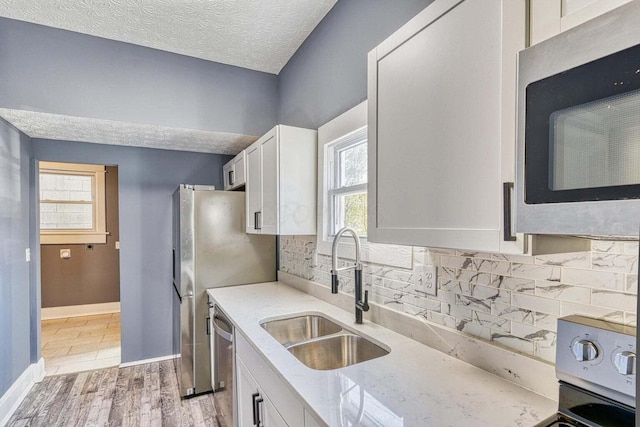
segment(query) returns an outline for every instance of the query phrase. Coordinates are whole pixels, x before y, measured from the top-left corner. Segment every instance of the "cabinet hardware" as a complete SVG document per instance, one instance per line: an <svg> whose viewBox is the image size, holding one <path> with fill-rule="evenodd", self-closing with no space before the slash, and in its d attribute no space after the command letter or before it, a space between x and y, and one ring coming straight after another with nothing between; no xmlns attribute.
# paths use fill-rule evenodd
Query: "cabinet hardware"
<svg viewBox="0 0 640 427"><path fill-rule="evenodd" d="M260 427L263 425L262 422L260 415L260 404L263 403L263 398L260 397L256 399L256 406L257 418L257 422L256 427Z"/></svg>
<svg viewBox="0 0 640 427"><path fill-rule="evenodd" d="M211 319L212 318L208 317L204 320L206 320L206 335L211 335L210 325Z"/></svg>
<svg viewBox="0 0 640 427"><path fill-rule="evenodd" d="M512 232L512 221L511 217L512 211L512 194L514 186L514 182L504 182L503 185L503 233L504 233L503 240L506 241L517 241L516 236Z"/></svg>
<svg viewBox="0 0 640 427"><path fill-rule="evenodd" d="M259 419L258 418L257 409L258 411L257 404L257 399L260 395L259 392L255 392L257 393L252 394L252 398L253 404L252 403L253 417L253 424L254 426L258 426Z"/></svg>
<svg viewBox="0 0 640 427"><path fill-rule="evenodd" d="M228 171L228 176L229 184L230 186L234 185L234 172L235 171L232 170Z"/></svg>
<svg viewBox="0 0 640 427"><path fill-rule="evenodd" d="M254 213L254 229L257 230L261 230L261 212L259 211Z"/></svg>

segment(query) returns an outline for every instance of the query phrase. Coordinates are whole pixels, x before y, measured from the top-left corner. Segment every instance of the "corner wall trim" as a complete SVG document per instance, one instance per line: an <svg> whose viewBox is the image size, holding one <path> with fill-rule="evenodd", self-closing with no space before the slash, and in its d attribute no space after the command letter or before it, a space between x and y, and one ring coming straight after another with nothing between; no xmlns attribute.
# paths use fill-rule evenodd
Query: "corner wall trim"
<svg viewBox="0 0 640 427"><path fill-rule="evenodd" d="M147 359L135 361L130 362L122 363L118 366L121 368L124 368L138 365L151 363L158 362L166 360L170 360L175 359L180 357L179 353L174 355L171 355L154 358Z"/></svg>
<svg viewBox="0 0 640 427"><path fill-rule="evenodd" d="M107 302L109 303L104 303L80 305L55 307L47 307L41 309L41 320L46 320L70 317L74 317L94 315L120 312L120 302Z"/></svg>
<svg viewBox="0 0 640 427"><path fill-rule="evenodd" d="M6 424L22 402L35 383L42 381L45 375L44 366L44 359L41 358L38 362L30 365L25 370L0 399L0 427Z"/></svg>

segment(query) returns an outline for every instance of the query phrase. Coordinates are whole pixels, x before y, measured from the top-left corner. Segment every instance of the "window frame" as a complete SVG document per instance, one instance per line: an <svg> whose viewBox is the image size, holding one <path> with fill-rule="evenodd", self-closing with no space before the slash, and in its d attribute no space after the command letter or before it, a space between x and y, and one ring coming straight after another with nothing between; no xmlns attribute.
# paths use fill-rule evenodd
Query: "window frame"
<svg viewBox="0 0 640 427"><path fill-rule="evenodd" d="M107 239L106 220L106 192L105 179L106 169L104 165L97 165L53 162L39 161L38 182L41 174L48 174L69 175L88 176L92 177L93 213L93 228L89 230L83 229L42 229L40 221L38 221L38 226L40 230L40 244L105 244ZM42 203L39 190L38 205ZM38 208L38 215L40 215L40 208Z"/></svg>
<svg viewBox="0 0 640 427"><path fill-rule="evenodd" d="M342 227L338 222L338 213L339 207L335 202L337 197L358 194L367 194L367 182L360 184L340 186L338 182L342 173L341 168L341 164L338 158L341 152L367 142L367 127L363 126L333 141L326 143L325 148L326 163L325 164L325 172L327 175L327 202L329 206L328 212L329 216L329 224L328 237L333 237L338 230ZM366 235L361 235L361 239L366 241Z"/></svg>
<svg viewBox="0 0 640 427"><path fill-rule="evenodd" d="M331 227L329 223L330 219L327 188L329 188L328 175L326 168L327 145L358 131L366 132L368 142L368 104L366 100L318 128L318 187L316 253L331 256L333 240L330 234ZM407 269L413 268L413 248L409 246L399 246L395 245L370 243L366 238L361 238L361 261L370 263ZM344 236L338 244L340 259L355 259L355 245L351 236ZM367 188L367 194L369 187L369 182Z"/></svg>

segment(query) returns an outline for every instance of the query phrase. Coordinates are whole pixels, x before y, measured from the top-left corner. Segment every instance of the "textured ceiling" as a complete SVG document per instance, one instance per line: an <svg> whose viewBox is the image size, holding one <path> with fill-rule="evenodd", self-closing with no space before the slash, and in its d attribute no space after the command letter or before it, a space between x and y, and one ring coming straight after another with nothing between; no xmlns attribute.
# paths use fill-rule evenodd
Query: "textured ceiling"
<svg viewBox="0 0 640 427"><path fill-rule="evenodd" d="M307 37L338 0L99 0L0 0L0 16L44 25L149 47L260 71L278 74Z"/></svg>
<svg viewBox="0 0 640 427"><path fill-rule="evenodd" d="M48 139L118 145L222 154L235 155L255 141L257 137L248 135L159 126L124 122L94 119L0 108L0 116L30 137Z"/></svg>

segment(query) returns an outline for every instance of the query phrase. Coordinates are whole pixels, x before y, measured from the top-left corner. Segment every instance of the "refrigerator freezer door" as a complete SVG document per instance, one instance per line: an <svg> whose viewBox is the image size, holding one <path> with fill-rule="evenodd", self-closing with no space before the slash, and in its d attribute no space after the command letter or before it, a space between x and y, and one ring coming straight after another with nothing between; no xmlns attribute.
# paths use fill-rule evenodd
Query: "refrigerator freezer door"
<svg viewBox="0 0 640 427"><path fill-rule="evenodd" d="M187 305L193 303L192 334L189 338L193 344L191 348L182 344L183 350L192 351L193 379L194 394L211 391L211 373L208 323L209 309L206 288L229 286L261 282L276 281L276 243L275 236L259 235L247 235L245 229L245 196L244 192L204 191L194 190L192 230L190 235L193 240L193 273L192 288L186 287L186 292L192 289L193 298ZM191 310L183 307L183 312Z"/></svg>

